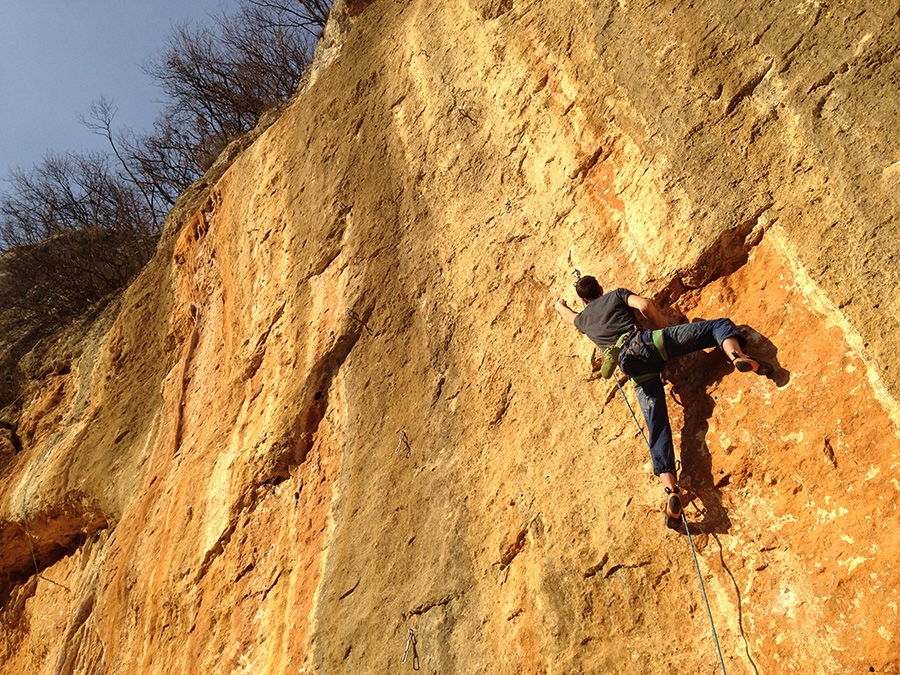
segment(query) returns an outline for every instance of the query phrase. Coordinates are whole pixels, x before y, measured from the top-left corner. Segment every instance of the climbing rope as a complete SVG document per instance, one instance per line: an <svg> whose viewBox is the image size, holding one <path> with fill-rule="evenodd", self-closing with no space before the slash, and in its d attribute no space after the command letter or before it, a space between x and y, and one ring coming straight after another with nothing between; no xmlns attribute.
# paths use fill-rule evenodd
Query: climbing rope
<svg viewBox="0 0 900 675"><path fill-rule="evenodd" d="M704 583L702 577L696 553L694 549L690 532L683 508L681 516L689 542L695 566L711 627L712 633L723 675L727 675L722 652L718 639Z"/></svg>
<svg viewBox="0 0 900 675"><path fill-rule="evenodd" d="M36 577L59 587L70 593L73 592L68 587L44 576L40 573L31 534L23 522L16 522L25 533L29 544Z"/></svg>
<svg viewBox="0 0 900 675"><path fill-rule="evenodd" d="M623 388L617 377L613 377L618 388L635 423L638 428L640 433L648 448L649 449L651 447L649 441L646 436L643 429L640 424L631 405L626 396Z"/></svg>
<svg viewBox="0 0 900 675"><path fill-rule="evenodd" d="M710 624L720 664L722 669L723 675L727 675L724 659L718 639L713 618L695 549L692 542L692 537L688 525L684 509L682 507L681 517L689 543L693 559ZM614 377L619 390L648 448L651 448L649 441L633 410L617 377Z"/></svg>

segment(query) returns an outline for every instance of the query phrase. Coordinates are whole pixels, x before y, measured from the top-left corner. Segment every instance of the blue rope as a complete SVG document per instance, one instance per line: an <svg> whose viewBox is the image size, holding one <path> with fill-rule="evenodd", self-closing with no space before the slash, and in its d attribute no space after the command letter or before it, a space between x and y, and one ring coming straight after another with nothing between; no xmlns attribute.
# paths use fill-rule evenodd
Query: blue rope
<svg viewBox="0 0 900 675"><path fill-rule="evenodd" d="M713 636L717 651L720 664L722 669L723 675L727 675L724 661L717 635L708 599L695 550L693 546L690 532L684 511L682 510L681 516L689 542L695 566L711 627Z"/></svg>
<svg viewBox="0 0 900 675"><path fill-rule="evenodd" d="M682 509L681 517L688 538L693 559L708 616L720 664L722 669L723 675L727 675L726 669L714 622L700 568L685 514ZM613 378L616 382L618 388L648 448L652 449L648 439L633 410L617 377L614 374Z"/></svg>
<svg viewBox="0 0 900 675"><path fill-rule="evenodd" d="M651 447L649 442L633 410L617 377L613 374L613 379L614 379L633 419L640 432L643 439L647 445L648 449Z"/></svg>

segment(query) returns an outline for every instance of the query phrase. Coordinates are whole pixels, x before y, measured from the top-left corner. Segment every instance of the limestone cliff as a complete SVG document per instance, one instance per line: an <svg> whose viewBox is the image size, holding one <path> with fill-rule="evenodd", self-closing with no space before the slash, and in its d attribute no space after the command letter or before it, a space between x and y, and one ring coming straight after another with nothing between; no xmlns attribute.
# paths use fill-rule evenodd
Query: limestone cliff
<svg viewBox="0 0 900 675"><path fill-rule="evenodd" d="M188 193L170 217L157 255L121 299L79 327L44 343L20 360L21 383L0 418L0 673L371 673L421 671L432 673L717 673L720 667L686 538L663 527L661 496L642 439L614 385L591 375L591 344L556 318L555 298L574 300L572 268L656 299L679 321L729 315L744 327L752 352L778 365L771 378L737 374L720 353L698 354L670 366L670 406L700 566L729 673L900 673L898 466L900 462L898 238L900 23L895 2L602 1L449 0L357 0L337 8L311 77L285 112Z"/></svg>

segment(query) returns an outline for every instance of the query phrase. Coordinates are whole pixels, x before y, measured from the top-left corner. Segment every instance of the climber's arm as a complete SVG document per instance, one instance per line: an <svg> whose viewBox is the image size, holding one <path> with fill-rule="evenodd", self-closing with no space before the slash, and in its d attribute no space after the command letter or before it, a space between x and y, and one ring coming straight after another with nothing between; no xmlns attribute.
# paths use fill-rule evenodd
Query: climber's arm
<svg viewBox="0 0 900 675"><path fill-rule="evenodd" d="M627 302L629 306L637 310L653 323L655 328L664 328L672 325L662 314L656 306L650 299L633 294L628 297Z"/></svg>
<svg viewBox="0 0 900 675"><path fill-rule="evenodd" d="M568 306L565 300L559 299L555 304L554 308L566 322L573 326L575 318L578 314Z"/></svg>

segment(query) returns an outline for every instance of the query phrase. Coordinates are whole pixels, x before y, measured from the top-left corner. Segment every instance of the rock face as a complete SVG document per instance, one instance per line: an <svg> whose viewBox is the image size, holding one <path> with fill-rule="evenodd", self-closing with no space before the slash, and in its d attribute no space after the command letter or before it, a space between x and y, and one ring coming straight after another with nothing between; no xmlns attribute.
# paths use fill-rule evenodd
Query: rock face
<svg viewBox="0 0 900 675"><path fill-rule="evenodd" d="M778 366L771 377L736 374L721 353L698 353L669 365L669 404L698 560L728 673L900 673L900 517L900 361L897 350L900 150L897 93L900 20L892 3L610 2L359 0L336 8L318 65L291 106L226 168L194 187L171 215L156 257L122 298L97 318L42 345L19 361L21 387L5 395L0 427L0 673L376 673L420 669L432 673L716 673L719 663L687 539L663 527L662 496L640 435L614 384L591 374L592 344L560 321L551 307L558 296L574 301L572 268L656 299L674 320L729 316L742 326L754 352Z"/></svg>

